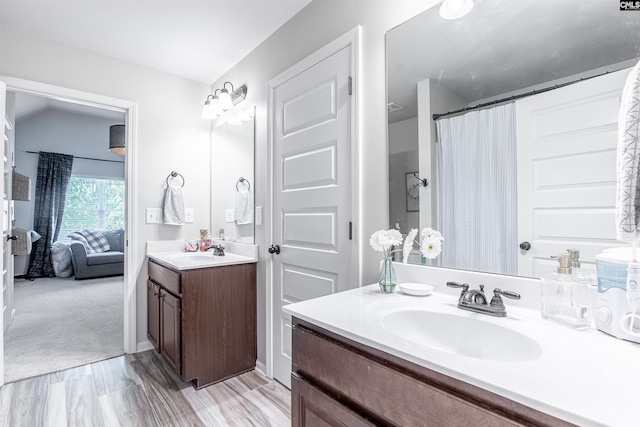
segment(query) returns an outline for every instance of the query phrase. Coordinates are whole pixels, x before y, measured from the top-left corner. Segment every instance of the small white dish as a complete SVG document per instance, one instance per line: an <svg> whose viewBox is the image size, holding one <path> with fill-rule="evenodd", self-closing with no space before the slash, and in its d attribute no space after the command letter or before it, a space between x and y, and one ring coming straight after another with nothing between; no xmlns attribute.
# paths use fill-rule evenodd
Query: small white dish
<svg viewBox="0 0 640 427"><path fill-rule="evenodd" d="M417 296L425 296L430 295L434 288L434 286L426 284L416 283L403 283L398 285L402 292L408 295Z"/></svg>

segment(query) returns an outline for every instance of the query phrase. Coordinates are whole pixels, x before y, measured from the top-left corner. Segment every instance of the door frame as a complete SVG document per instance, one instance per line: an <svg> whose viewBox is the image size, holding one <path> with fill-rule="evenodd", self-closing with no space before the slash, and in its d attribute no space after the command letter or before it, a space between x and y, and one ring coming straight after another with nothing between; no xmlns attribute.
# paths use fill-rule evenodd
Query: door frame
<svg viewBox="0 0 640 427"><path fill-rule="evenodd" d="M136 353L137 340L136 333L136 290L135 251L131 249L136 247L135 220L136 216L135 193L136 173L135 164L137 141L137 103L130 101L48 84L6 76L0 76L0 80L5 82L7 91L19 92L67 102L121 112L125 114L126 135L125 178L125 243L124 300L124 353ZM0 385L4 384L4 372L0 372ZM0 354L0 358L4 361L4 354Z"/></svg>
<svg viewBox="0 0 640 427"><path fill-rule="evenodd" d="M274 131L272 124L275 115L274 104L274 92L277 87L299 74L341 50L351 46L351 65L350 74L352 78L351 121L351 160L352 180L351 184L352 198L351 208L353 227L353 237L354 243L351 249L351 259L356 262L351 274L351 281L356 284L360 283L361 260L359 256L359 238L358 227L361 222L361 213L359 208L361 204L360 180L360 144L360 92L360 53L361 27L359 25L313 53L267 82L267 187L266 195L269 208L266 212L266 245L270 245L273 240L273 226L275 217L273 210L274 189L273 172L273 153ZM266 377L273 378L273 304L273 260L269 256L266 263L266 362Z"/></svg>

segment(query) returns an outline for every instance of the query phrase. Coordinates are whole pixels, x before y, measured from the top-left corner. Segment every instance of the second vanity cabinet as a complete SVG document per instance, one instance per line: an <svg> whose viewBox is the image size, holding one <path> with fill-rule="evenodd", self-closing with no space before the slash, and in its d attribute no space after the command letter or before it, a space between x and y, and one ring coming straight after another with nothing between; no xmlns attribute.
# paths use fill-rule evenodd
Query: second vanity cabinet
<svg viewBox="0 0 640 427"><path fill-rule="evenodd" d="M148 319L148 339L165 360L184 381L191 381L197 389L250 370L254 369L257 355L256 308L256 264L252 263L211 267L176 271L150 260L148 264L149 278L147 285Z"/></svg>
<svg viewBox="0 0 640 427"><path fill-rule="evenodd" d="M561 420L485 390L356 342L294 317L292 337L293 341L291 391L292 426L362 426L373 425L396 426L566 426L571 425Z"/></svg>

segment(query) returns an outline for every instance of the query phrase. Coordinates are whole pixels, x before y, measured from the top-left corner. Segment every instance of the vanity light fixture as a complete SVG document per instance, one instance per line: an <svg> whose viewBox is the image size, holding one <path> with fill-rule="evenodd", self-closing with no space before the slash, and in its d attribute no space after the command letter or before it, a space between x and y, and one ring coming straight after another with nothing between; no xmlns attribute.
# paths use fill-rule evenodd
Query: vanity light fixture
<svg viewBox="0 0 640 427"><path fill-rule="evenodd" d="M125 155L125 125L112 125L109 129L109 151L121 155Z"/></svg>
<svg viewBox="0 0 640 427"><path fill-rule="evenodd" d="M460 18L466 15L470 12L473 7L473 0L444 0L441 5L439 9L439 13L441 17L445 19L452 20Z"/></svg>
<svg viewBox="0 0 640 427"><path fill-rule="evenodd" d="M223 88L215 90L213 95L208 95L203 107L202 114L203 119L211 120L221 115L226 111L229 110L246 98L247 86L243 85L236 90L231 82L224 82ZM231 92L225 87L228 83L231 87Z"/></svg>

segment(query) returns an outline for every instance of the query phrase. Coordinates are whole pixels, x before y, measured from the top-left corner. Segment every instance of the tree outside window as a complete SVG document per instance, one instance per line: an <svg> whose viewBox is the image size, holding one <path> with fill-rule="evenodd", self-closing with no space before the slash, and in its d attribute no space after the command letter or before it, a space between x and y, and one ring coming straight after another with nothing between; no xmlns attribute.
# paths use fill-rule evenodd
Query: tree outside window
<svg viewBox="0 0 640 427"><path fill-rule="evenodd" d="M68 187L65 208L59 241L68 242L67 234L84 228L106 230L124 228L125 186L124 180L89 178L72 176Z"/></svg>

